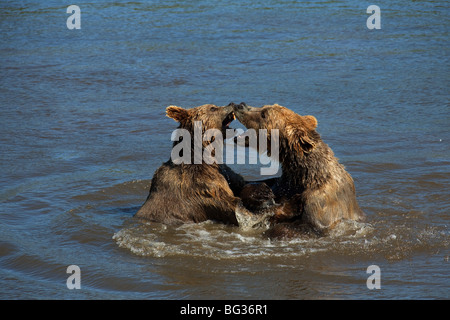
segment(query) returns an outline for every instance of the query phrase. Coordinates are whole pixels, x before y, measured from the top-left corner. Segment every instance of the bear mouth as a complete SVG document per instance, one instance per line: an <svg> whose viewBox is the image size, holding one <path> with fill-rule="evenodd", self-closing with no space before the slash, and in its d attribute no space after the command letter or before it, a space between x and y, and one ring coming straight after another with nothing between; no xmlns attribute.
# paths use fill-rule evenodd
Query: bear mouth
<svg viewBox="0 0 450 320"><path fill-rule="evenodd" d="M230 112L225 118L222 123L222 129L229 129L229 125L230 125L232 121L236 119L234 112Z"/></svg>

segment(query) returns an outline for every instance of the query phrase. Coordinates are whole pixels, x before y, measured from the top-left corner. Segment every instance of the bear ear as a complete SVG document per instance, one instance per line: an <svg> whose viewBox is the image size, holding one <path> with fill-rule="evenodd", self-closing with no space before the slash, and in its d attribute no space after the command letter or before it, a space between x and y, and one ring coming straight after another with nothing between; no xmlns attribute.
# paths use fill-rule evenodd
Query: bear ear
<svg viewBox="0 0 450 320"><path fill-rule="evenodd" d="M304 126L307 130L297 130L296 132L296 136L298 139L300 145L304 153L309 153L315 148L316 144L314 140L311 135L311 132L316 129L318 123L317 119L313 116L312 115L302 116L304 122Z"/></svg>
<svg viewBox="0 0 450 320"><path fill-rule="evenodd" d="M166 115L171 118L178 122L180 122L188 118L188 110L184 109L180 107L174 106L170 106L166 108Z"/></svg>
<svg viewBox="0 0 450 320"><path fill-rule="evenodd" d="M317 119L314 116L310 115L306 115L308 116L304 116L303 118L308 126L309 126L311 130L313 130L317 127L318 123Z"/></svg>

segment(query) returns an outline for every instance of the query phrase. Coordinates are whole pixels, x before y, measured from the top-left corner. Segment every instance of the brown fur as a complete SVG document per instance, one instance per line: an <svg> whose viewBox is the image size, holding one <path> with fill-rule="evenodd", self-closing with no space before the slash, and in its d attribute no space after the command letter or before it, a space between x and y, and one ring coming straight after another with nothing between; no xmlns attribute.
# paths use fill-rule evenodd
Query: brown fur
<svg viewBox="0 0 450 320"><path fill-rule="evenodd" d="M147 199L135 216L153 221L169 224L192 222L201 222L207 220L217 220L225 223L236 224L235 208L241 199L234 197L234 192L239 193L244 183L243 178L224 165L203 163L199 164L182 164L175 164L170 160L162 165L154 174ZM174 106L167 107L167 116L180 123L179 128L187 129L191 134L192 140L194 136L194 121L202 121L203 133L208 129L221 129L224 136L227 123L223 123L230 115L233 111L233 106L221 107L208 104L190 109L185 109ZM191 156L194 157L194 143L192 142ZM209 142L203 142L203 149L207 146ZM174 146L179 142L175 141Z"/></svg>
<svg viewBox="0 0 450 320"><path fill-rule="evenodd" d="M253 213L258 213L265 209L270 208L275 204L275 196L273 192L269 186L265 183L248 183L243 187L241 192L240 197L245 208L249 210Z"/></svg>
<svg viewBox="0 0 450 320"><path fill-rule="evenodd" d="M267 105L261 108L256 108L240 104L235 107L235 113L240 122L250 129L267 129L270 140L270 129L279 129L280 146L279 159L282 169L282 175L272 187L276 197L277 202L282 204L282 210L277 210L277 214L272 219L272 223L285 223L270 230L276 237L283 237L283 227L288 237L292 235L292 230L296 228L302 233L305 226L309 226L316 232L322 233L333 228L341 219L364 220L364 215L356 200L354 183L352 177L338 161L330 147L321 140L320 135L316 132L317 120L314 116L302 116L284 107L277 105ZM293 223L286 227L286 222Z"/></svg>

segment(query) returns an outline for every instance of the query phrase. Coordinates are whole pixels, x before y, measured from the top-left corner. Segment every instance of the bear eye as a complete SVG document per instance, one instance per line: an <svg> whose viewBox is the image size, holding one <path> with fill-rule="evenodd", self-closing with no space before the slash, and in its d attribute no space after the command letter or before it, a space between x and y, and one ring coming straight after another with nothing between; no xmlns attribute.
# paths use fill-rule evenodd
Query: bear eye
<svg viewBox="0 0 450 320"><path fill-rule="evenodd" d="M266 117L266 112L264 111L261 112L261 117L264 118Z"/></svg>
<svg viewBox="0 0 450 320"><path fill-rule="evenodd" d="M218 108L216 107L212 107L211 106L210 111L214 111L213 112L218 110Z"/></svg>

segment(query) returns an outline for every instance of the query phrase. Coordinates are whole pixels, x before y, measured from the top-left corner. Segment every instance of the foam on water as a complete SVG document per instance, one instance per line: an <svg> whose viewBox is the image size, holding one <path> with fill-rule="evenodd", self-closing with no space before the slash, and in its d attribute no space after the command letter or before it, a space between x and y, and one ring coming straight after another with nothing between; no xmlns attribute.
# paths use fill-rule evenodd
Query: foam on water
<svg viewBox="0 0 450 320"><path fill-rule="evenodd" d="M154 223L146 222L129 226L115 233L113 237L119 247L125 248L140 256L163 257L179 255L186 255L218 259L259 258L278 256L301 256L315 252L328 250L329 242L339 237L344 237L349 241L359 241L371 233L373 229L369 224L357 223L345 223L345 226L337 228L331 235L322 239L307 239L271 240L264 236L260 230L242 230L237 227L225 226L208 221L200 224L187 224L175 227Z"/></svg>
<svg viewBox="0 0 450 320"><path fill-rule="evenodd" d="M393 261L405 258L413 251L429 251L449 243L450 236L446 227L441 228L426 226L416 232L411 232L410 228L403 224L391 225L386 229L387 221L371 223L345 221L340 224L326 236L320 238L279 240L271 240L264 236L261 230L243 230L237 227L227 226L209 221L197 224L187 224L179 226L168 226L156 223L135 221L114 234L113 238L119 247L124 248L137 255L158 258L182 256L211 258L216 260L251 259L263 259L277 257L285 258L304 257L314 254L327 252L352 256L358 255L381 256Z"/></svg>

